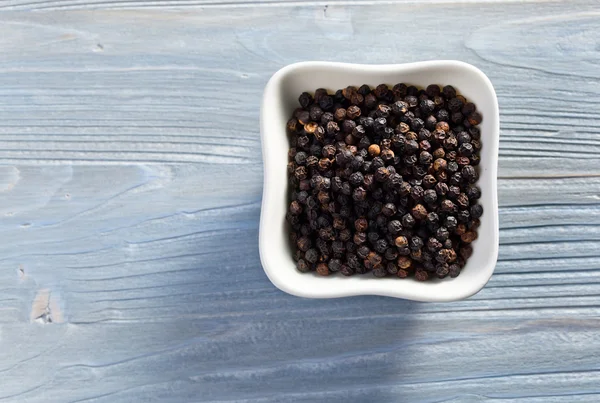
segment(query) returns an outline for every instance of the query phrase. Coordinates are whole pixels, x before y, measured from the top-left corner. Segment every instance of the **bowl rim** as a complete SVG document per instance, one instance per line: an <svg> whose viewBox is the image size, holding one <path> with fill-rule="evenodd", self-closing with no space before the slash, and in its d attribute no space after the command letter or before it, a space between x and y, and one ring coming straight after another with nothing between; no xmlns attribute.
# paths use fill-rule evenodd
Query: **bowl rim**
<svg viewBox="0 0 600 403"><path fill-rule="evenodd" d="M497 261L499 249L499 221L497 187L499 139L499 111L497 95L493 86L486 74L476 67L468 63L456 60L432 60L416 62L393 64L362 64L322 61L302 61L286 65L274 73L266 84L261 102L260 119L260 131L263 167L263 188L259 229L259 255L264 272L272 283L281 290L292 295L308 298L336 298L349 296L370 295L386 296L411 300L427 302L446 302L459 300L467 298L479 292L487 283L493 274ZM360 292L336 289L326 295L321 293L316 294L306 290L293 287L290 281L282 281L283 277L275 275L274 269L269 261L267 246L269 239L266 229L266 217L270 202L269 191L274 184L270 183L270 176L269 150L265 140L268 130L264 129L268 113L267 103L272 101L271 93L288 74L305 67L332 69L336 68L353 71L368 72L374 74L388 73L392 70L404 71L425 68L460 68L471 74L475 74L483 81L492 97L495 122L488 144L492 145L494 150L492 154L493 159L488 162L492 184L492 198L491 202L493 211L492 224L493 239L485 245L492 248L490 254L492 258L486 267L491 267L486 271L487 275L471 287L459 287L450 295L441 296L437 295L418 293L410 295L400 295L396 292L381 290L370 290L366 282Z"/></svg>

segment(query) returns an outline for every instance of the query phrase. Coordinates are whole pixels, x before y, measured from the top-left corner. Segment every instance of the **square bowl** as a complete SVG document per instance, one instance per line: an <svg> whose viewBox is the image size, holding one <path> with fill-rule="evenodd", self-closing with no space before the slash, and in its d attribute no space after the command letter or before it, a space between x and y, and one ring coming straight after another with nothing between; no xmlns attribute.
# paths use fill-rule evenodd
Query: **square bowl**
<svg viewBox="0 0 600 403"><path fill-rule="evenodd" d="M261 109L261 138L264 168L264 184L259 237L260 258L265 272L272 283L280 289L294 295L311 298L328 298L358 295L381 295L421 301L451 301L466 298L480 291L491 277L497 260L499 241L497 191L497 169L499 138L499 112L496 94L490 81L484 73L472 65L457 61L429 61L406 64L386 65L366 65L324 62L302 62L289 65L276 72L265 87ZM479 185L482 192L480 203L484 209L478 238L473 244L473 253L457 278L419 282L411 278L399 279L394 277L376 278L369 274L346 277L339 274L323 277L310 273L301 273L296 268L289 239L289 231L285 218L289 202L287 170L289 142L286 132L286 124L298 104L298 96L304 91L311 92L320 87L333 91L352 85L368 84L372 87L382 83L393 85L400 82L423 88L432 83L454 86L458 92L474 103L484 118L481 124L482 142Z"/></svg>

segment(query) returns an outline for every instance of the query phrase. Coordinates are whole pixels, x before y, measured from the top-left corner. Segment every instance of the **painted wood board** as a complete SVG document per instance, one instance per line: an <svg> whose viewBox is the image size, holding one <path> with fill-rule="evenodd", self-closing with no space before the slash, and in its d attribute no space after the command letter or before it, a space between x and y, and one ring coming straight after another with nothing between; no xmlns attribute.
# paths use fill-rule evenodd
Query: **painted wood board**
<svg viewBox="0 0 600 403"><path fill-rule="evenodd" d="M0 402L152 401L169 402L375 402L480 402L492 400L527 402L597 401L600 390L600 187L600 132L597 122L600 112L600 11L595 1L564 2L424 4L297 4L255 8L220 7L175 9L177 2L154 3L161 10L0 11L0 321ZM371 63L394 63L451 57L476 64L494 81L501 108L500 186L501 246L496 272L486 289L468 300L449 304L424 304L379 297L308 300L287 296L270 285L260 266L257 247L262 181L258 112L262 89L271 74L283 65L302 60L367 61ZM115 6L73 1L55 2L3 1L5 7L26 8Z"/></svg>

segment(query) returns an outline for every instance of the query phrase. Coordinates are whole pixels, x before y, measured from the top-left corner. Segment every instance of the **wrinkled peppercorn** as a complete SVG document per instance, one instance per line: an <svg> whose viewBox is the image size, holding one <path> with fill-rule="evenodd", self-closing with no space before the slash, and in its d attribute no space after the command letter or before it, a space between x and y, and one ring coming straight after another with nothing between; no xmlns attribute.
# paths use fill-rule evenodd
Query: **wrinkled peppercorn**
<svg viewBox="0 0 600 403"><path fill-rule="evenodd" d="M479 127L482 117L475 105L456 92L452 86L428 85L425 90L401 83L391 88L383 83L372 90L368 85L346 87L331 94L325 89L302 93L298 99L300 107L295 110L285 129L290 141L288 172L292 197L285 217L291 229L290 239L295 248L293 257L299 272L315 272L323 277L338 272L345 276L372 272L375 277L395 276L402 279L411 276L420 281L436 278L457 277L472 252L471 244L476 238L484 208L477 202L481 197L481 190L476 186L482 143Z"/></svg>

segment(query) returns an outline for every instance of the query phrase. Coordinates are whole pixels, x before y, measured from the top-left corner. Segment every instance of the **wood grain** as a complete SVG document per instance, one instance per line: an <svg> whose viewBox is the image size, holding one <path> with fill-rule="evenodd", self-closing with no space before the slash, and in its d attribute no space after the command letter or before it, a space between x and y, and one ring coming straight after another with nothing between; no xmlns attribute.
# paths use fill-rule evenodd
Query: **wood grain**
<svg viewBox="0 0 600 403"><path fill-rule="evenodd" d="M598 402L600 391L600 134L597 123L600 113L600 16L596 1L454 4L293 4L255 9L233 7L174 10L0 12L0 235L0 402L202 402L479 402L497 400L512 402ZM479 294L465 301L448 304L425 304L380 297L307 300L285 295L272 286L261 269L257 247L262 181L258 112L262 89L271 74L283 65L300 60L352 61L363 55L371 63L394 63L451 57L476 64L493 80L502 110L499 186L501 234L500 258L493 279ZM2 2L3 8L52 8L173 7L207 4L199 2L8 1Z"/></svg>
<svg viewBox="0 0 600 403"><path fill-rule="evenodd" d="M302 6L307 5L328 7L332 5L357 4L369 5L391 3L387 0L335 0L331 1L317 0L4 0L0 5L0 9L9 10L65 10L88 9L117 9L150 8L217 8L271 6ZM456 4L457 0L393 0L393 3L405 5L423 5ZM483 4L487 3L544 2L549 2L557 0L461 0L460 3Z"/></svg>

